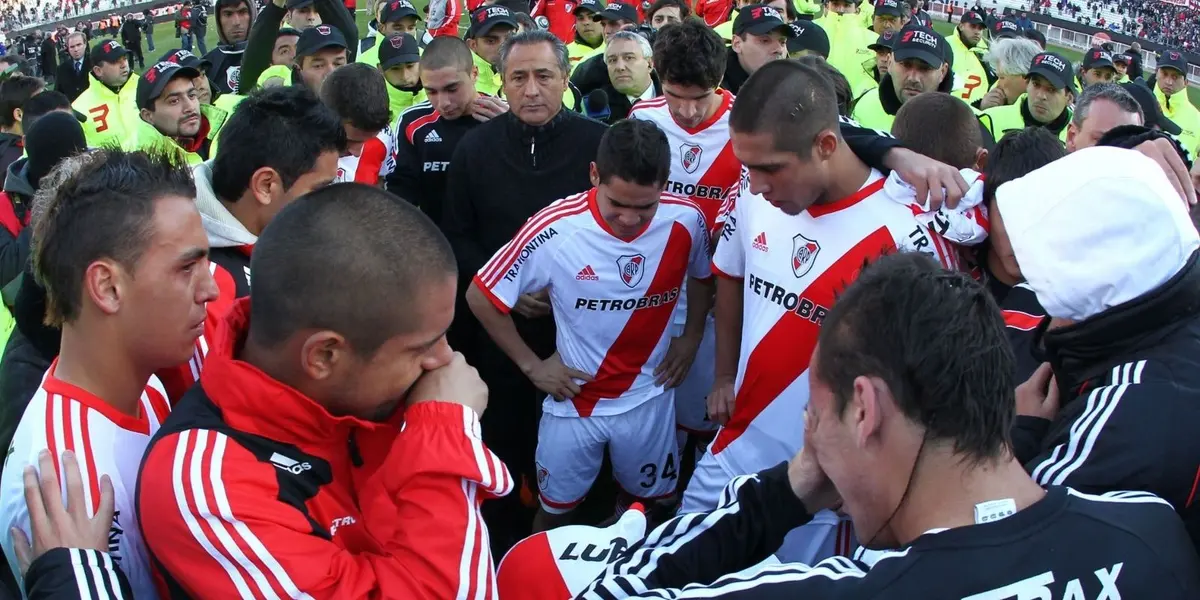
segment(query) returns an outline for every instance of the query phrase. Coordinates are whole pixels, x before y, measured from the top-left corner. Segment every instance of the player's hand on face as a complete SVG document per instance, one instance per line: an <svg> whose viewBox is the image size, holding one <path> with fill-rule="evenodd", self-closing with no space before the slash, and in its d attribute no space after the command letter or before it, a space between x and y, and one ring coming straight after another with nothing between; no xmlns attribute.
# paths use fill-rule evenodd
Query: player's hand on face
<svg viewBox="0 0 1200 600"><path fill-rule="evenodd" d="M842 503L840 495L832 482L820 466L812 446L813 433L816 429L818 417L810 404L805 413L805 422L804 445L801 450L789 463L788 472L789 482L795 494L802 502L809 513L814 514L820 510L839 508Z"/></svg>
<svg viewBox="0 0 1200 600"><path fill-rule="evenodd" d="M543 291L519 296L516 304L513 308L513 311L527 318L537 318L549 315L551 311L551 307L548 301L548 295Z"/></svg>
<svg viewBox="0 0 1200 600"><path fill-rule="evenodd" d="M735 401L733 380L728 378L718 378L714 383L713 388L707 399L707 410L709 421L719 425L725 425L732 413Z"/></svg>
<svg viewBox="0 0 1200 600"><path fill-rule="evenodd" d="M530 380L540 390L552 396L559 401L571 399L580 394L580 384L575 381L591 382L593 379L591 375L569 367L564 364L559 354L557 353L535 365L528 375Z"/></svg>
<svg viewBox="0 0 1200 600"><path fill-rule="evenodd" d="M449 362L439 368L427 371L414 383L407 396L407 405L411 406L424 402L438 401L459 404L474 410L479 417L483 416L488 404L488 389L475 368L469 365L461 353L454 352Z"/></svg>
<svg viewBox="0 0 1200 600"><path fill-rule="evenodd" d="M656 383L671 389L681 384L688 374L696 356L701 340L701 336L693 336L683 335L671 339L665 358L655 370Z"/></svg>
<svg viewBox="0 0 1200 600"><path fill-rule="evenodd" d="M30 521L32 544L20 529L14 528L10 531L22 577L36 558L55 548L75 548L107 551L114 509L114 490L108 475L101 476L99 506L94 517L89 517L79 465L73 452L65 451L62 455L62 468L67 487L66 506L62 502L62 494L51 454L45 450L39 453L37 471L27 465L23 474L25 495Z"/></svg>
<svg viewBox="0 0 1200 600"><path fill-rule="evenodd" d="M481 96L474 100L474 109L471 115L478 121L485 122L509 111L509 107L508 103L499 98L491 96Z"/></svg>
<svg viewBox="0 0 1200 600"><path fill-rule="evenodd" d="M922 203L928 198L928 210L933 211L940 209L943 205L949 208L955 208L970 188L958 169L904 148L895 148L888 151L884 158L885 166L897 172L901 178L915 189L917 202Z"/></svg>

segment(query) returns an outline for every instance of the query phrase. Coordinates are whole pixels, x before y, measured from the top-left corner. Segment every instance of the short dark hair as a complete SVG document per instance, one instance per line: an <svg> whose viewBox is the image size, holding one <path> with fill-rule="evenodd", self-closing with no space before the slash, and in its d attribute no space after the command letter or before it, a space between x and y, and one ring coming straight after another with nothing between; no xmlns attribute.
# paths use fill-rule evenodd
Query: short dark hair
<svg viewBox="0 0 1200 600"><path fill-rule="evenodd" d="M1000 457L1011 450L1010 430L1015 419L1014 356L1006 337L1005 326L998 307L988 290L965 273L945 270L933 259L920 252L906 252L883 257L865 267L839 298L822 323L814 375L833 390L838 414L843 413L852 395L855 377L872 376L883 379L903 415L926 428L926 439L952 441L955 451L977 463Z"/></svg>
<svg viewBox="0 0 1200 600"><path fill-rule="evenodd" d="M650 22L655 14L660 10L667 7L675 7L679 9L681 19L686 19L692 15L692 10L688 3L681 0L656 0L645 12L645 21Z"/></svg>
<svg viewBox="0 0 1200 600"><path fill-rule="evenodd" d="M653 65L663 83L698 87L702 89L716 89L721 83L726 69L726 46L720 36L699 19L689 18L679 23L673 23L664 27L657 32L653 46Z"/></svg>
<svg viewBox="0 0 1200 600"><path fill-rule="evenodd" d="M455 36L437 36L427 45L420 57L419 65L421 70L435 70L449 67L453 67L462 71L469 72L474 64L472 52L465 41Z"/></svg>
<svg viewBox="0 0 1200 600"><path fill-rule="evenodd" d="M1036 126L1010 132L1004 135L990 152L987 163L983 171L984 179L984 197L990 203L995 197L995 193L1000 185L1027 175L1031 172L1065 156L1067 152L1059 138L1045 128Z"/></svg>
<svg viewBox="0 0 1200 600"><path fill-rule="evenodd" d="M823 72L807 64L790 60L777 60L766 64L747 79L734 101L729 120L730 129L744 133L772 133L776 149L793 153L803 160L810 157L814 140L821 131L830 130L840 136L837 99L833 84Z"/></svg>
<svg viewBox="0 0 1200 600"><path fill-rule="evenodd" d="M538 25L530 15L524 12L514 12L512 16L521 29L528 30L538 29Z"/></svg>
<svg viewBox="0 0 1200 600"><path fill-rule="evenodd" d="M17 67L14 71L12 75L34 76L33 71L32 64L20 55L14 54L7 54L0 57L0 62L9 64L10 69L13 65Z"/></svg>
<svg viewBox="0 0 1200 600"><path fill-rule="evenodd" d="M897 113L890 132L909 149L959 169L975 168L978 150L982 147L982 135L979 122L968 105L959 99L943 92L932 92L918 95L903 104Z"/></svg>
<svg viewBox="0 0 1200 600"><path fill-rule="evenodd" d="M13 115L16 109L24 110L24 106L29 99L45 88L45 82L40 78L24 76L15 76L0 82L0 127L13 127L17 122Z"/></svg>
<svg viewBox="0 0 1200 600"><path fill-rule="evenodd" d="M345 65L334 70L321 87L322 101L344 120L354 127L366 131L379 131L385 129L390 122L390 108L386 81L380 71L364 63L355 63Z"/></svg>
<svg viewBox="0 0 1200 600"><path fill-rule="evenodd" d="M319 156L326 152L336 152L340 155L346 148L346 135L339 116L323 103L306 86L277 86L254 91L239 104L220 130L218 148L212 167L214 193L220 198L230 202L237 201L249 186L253 174L261 168L270 168L278 173L284 185L289 188L302 176L312 171Z"/></svg>
<svg viewBox="0 0 1200 600"><path fill-rule="evenodd" d="M32 233L32 260L37 281L47 290L45 324L56 327L73 321L79 316L83 300L83 279L88 266L97 260L108 258L133 270L154 234L155 201L167 196L195 198L196 192L190 170L167 153L128 152L114 148L104 148L85 155L79 171L65 179L53 192Z"/></svg>
<svg viewBox="0 0 1200 600"><path fill-rule="evenodd" d="M359 356L372 356L386 341L411 329L415 323L410 306L422 292L422 284L437 276L454 276L458 269L449 243L434 223L418 209L383 190L362 184L342 183L325 187L300 197L279 212L258 238L251 260L251 286L253 290L249 340L264 348L276 348L297 332L308 329L327 329L341 333Z"/></svg>
<svg viewBox="0 0 1200 600"><path fill-rule="evenodd" d="M54 90L45 90L30 97L22 106L23 113L22 118L22 128L27 131L36 120L51 112L58 110L71 110L71 100L64 94Z"/></svg>
<svg viewBox="0 0 1200 600"><path fill-rule="evenodd" d="M846 77L835 67L828 63L826 59L818 55L810 54L794 60L817 69L828 77L833 85L837 101L839 115L849 117L853 108L853 91Z"/></svg>
<svg viewBox="0 0 1200 600"><path fill-rule="evenodd" d="M631 183L646 186L657 186L667 183L671 165L671 149L665 133L652 122L634 119L624 119L609 127L602 136L596 158L596 166L600 182L608 183L614 176Z"/></svg>

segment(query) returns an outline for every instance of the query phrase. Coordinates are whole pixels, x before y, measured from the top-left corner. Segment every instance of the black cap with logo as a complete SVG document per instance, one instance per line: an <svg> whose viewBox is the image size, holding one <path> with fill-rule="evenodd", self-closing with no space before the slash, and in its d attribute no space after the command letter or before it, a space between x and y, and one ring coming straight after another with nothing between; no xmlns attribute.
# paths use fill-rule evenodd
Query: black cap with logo
<svg viewBox="0 0 1200 600"><path fill-rule="evenodd" d="M176 63L186 67L194 68L202 71L206 71L211 67L211 63L198 57L188 50L178 49L167 52L159 60L159 62L165 62Z"/></svg>
<svg viewBox="0 0 1200 600"><path fill-rule="evenodd" d="M405 18L410 17L420 19L418 12L412 4L407 0L392 0L385 4L381 12L381 23L397 22Z"/></svg>
<svg viewBox="0 0 1200 600"><path fill-rule="evenodd" d="M479 8L471 14L471 24L465 37L472 38L485 35L495 27L499 25L504 25L514 30L518 29L518 24L512 13L507 7L499 5L486 5Z"/></svg>
<svg viewBox="0 0 1200 600"><path fill-rule="evenodd" d="M109 40L101 43L91 49L90 56L90 60L93 65L98 65L105 62L111 63L115 63L128 54L128 50L114 40Z"/></svg>
<svg viewBox="0 0 1200 600"><path fill-rule="evenodd" d="M398 65L418 62L420 58L420 52L418 42L415 37L407 33L391 35L381 42L378 52L379 66L385 70Z"/></svg>
<svg viewBox="0 0 1200 600"><path fill-rule="evenodd" d="M960 22L973 25L984 26L986 22L982 14L976 11L969 11L963 15Z"/></svg>
<svg viewBox="0 0 1200 600"><path fill-rule="evenodd" d="M201 76L201 72L196 68L173 62L160 62L153 65L143 73L139 79L136 92L136 103L139 108L152 110L155 102L162 93L169 82L180 77L185 77L191 79Z"/></svg>
<svg viewBox="0 0 1200 600"><path fill-rule="evenodd" d="M1186 59L1181 52L1172 50L1165 50L1158 55L1156 62L1157 68L1170 68L1175 70L1186 76L1188 69L1188 64Z"/></svg>
<svg viewBox="0 0 1200 600"><path fill-rule="evenodd" d="M990 33L992 39L1001 39L1007 37L1020 37L1022 31L1020 27L1016 22L1009 19L1002 19L997 21L992 25Z"/></svg>
<svg viewBox="0 0 1200 600"><path fill-rule="evenodd" d="M313 5L315 2L315 0L287 0L285 7L286 10L290 10L304 8Z"/></svg>
<svg viewBox="0 0 1200 600"><path fill-rule="evenodd" d="M875 51L886 51L891 52L896 38L896 33L891 31L886 31L880 35L874 43L868 46L868 49Z"/></svg>
<svg viewBox="0 0 1200 600"><path fill-rule="evenodd" d="M579 0L572 12L572 14L577 14L581 11L588 11L594 14L598 13L604 9L604 5L598 0Z"/></svg>
<svg viewBox="0 0 1200 600"><path fill-rule="evenodd" d="M1093 48L1084 55L1082 66L1085 71L1095 68L1107 68L1115 70L1112 55L1108 52L1099 48Z"/></svg>
<svg viewBox="0 0 1200 600"><path fill-rule="evenodd" d="M1060 90L1065 89L1075 94L1074 82L1074 75L1069 61L1056 53L1044 52L1035 56L1026 77L1027 79L1035 75L1041 76L1051 83L1055 88Z"/></svg>
<svg viewBox="0 0 1200 600"><path fill-rule="evenodd" d="M741 8L734 21L733 28L733 33L740 36L745 34L758 35L765 35L775 31L779 31L789 38L793 37L795 33L787 24L783 17L777 9L765 4L751 4Z"/></svg>
<svg viewBox="0 0 1200 600"><path fill-rule="evenodd" d="M946 62L947 46L945 39L933 30L925 28L906 28L900 32L893 42L893 60L900 61L911 59L921 60L934 69L940 68Z"/></svg>
<svg viewBox="0 0 1200 600"><path fill-rule="evenodd" d="M344 49L348 47L344 37L337 28L327 25L318 25L307 29L300 33L296 48L296 57L300 58L312 55L321 50L328 48L339 48Z"/></svg>
<svg viewBox="0 0 1200 600"><path fill-rule="evenodd" d="M897 0L876 0L874 7L874 15L901 17L908 13L908 8L907 3L903 4Z"/></svg>
<svg viewBox="0 0 1200 600"><path fill-rule="evenodd" d="M597 17L602 20L609 21L625 21L636 24L640 23L639 13L636 7L632 4L621 2L610 2L605 8L597 13Z"/></svg>
<svg viewBox="0 0 1200 600"><path fill-rule="evenodd" d="M1123 53L1117 53L1112 55L1112 60L1114 64L1123 64L1128 65L1132 62L1132 57L1127 54Z"/></svg>
<svg viewBox="0 0 1200 600"><path fill-rule="evenodd" d="M793 34L787 41L787 51L791 54L803 51L811 51L827 59L831 49L829 37L821 26L811 21L798 20L788 24Z"/></svg>

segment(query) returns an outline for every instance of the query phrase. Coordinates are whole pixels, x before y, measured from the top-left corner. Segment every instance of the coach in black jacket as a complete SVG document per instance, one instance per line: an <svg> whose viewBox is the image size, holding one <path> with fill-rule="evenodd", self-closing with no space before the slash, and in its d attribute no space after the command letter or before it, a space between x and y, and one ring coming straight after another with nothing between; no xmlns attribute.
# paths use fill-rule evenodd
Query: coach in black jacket
<svg viewBox="0 0 1200 600"><path fill-rule="evenodd" d="M1017 393L1019 420L1013 437L1016 455L1041 485L1065 485L1089 494L1125 489L1151 492L1170 502L1187 524L1193 542L1200 542L1200 504L1196 485L1200 477L1200 285L1199 237L1184 205L1156 164L1134 150L1099 147L1079 151L997 189L997 206L1023 274L1051 319L1042 325L1039 347L1048 362Z"/></svg>

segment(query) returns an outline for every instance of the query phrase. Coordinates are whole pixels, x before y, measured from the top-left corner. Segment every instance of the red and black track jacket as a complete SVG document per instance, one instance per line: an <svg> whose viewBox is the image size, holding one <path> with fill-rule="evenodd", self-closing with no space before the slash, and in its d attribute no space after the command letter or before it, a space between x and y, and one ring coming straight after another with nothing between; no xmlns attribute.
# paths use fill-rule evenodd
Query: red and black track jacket
<svg viewBox="0 0 1200 600"><path fill-rule="evenodd" d="M495 579L487 532L478 508L485 498L509 493L514 485L505 465L481 443L478 416L469 408L445 402L427 402L402 410L387 424L333 416L312 400L235 357L248 327L249 298L237 301L212 340L199 384L187 393L148 447L137 485L138 514L146 543L164 578L163 597L248 598L495 598Z"/></svg>

